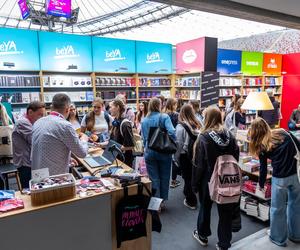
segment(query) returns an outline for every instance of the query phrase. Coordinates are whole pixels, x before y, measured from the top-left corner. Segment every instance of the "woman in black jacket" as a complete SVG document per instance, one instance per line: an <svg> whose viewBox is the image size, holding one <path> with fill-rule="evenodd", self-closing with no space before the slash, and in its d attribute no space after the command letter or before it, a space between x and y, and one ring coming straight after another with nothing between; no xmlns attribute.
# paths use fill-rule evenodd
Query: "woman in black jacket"
<svg viewBox="0 0 300 250"><path fill-rule="evenodd" d="M202 245L205 246L208 244L208 238L211 234L210 223L210 219L212 203L209 192L208 183L210 181L215 165L217 158L221 155L227 154L232 155L238 162L239 158L239 150L236 141L229 131L226 130L222 125L222 116L220 110L213 107L211 107L205 110L204 128L202 132L195 143L194 154L194 164L192 182L193 189L195 193L199 193L200 208L197 225L197 229L193 233L194 238ZM230 242L232 237L232 219L237 207L239 207L239 203L231 203L227 204L218 204L219 221L218 230L218 235L219 241L217 245L217 249L227 249L231 246Z"/></svg>
<svg viewBox="0 0 300 250"><path fill-rule="evenodd" d="M261 189L263 189L266 180L267 172L267 159L271 159L273 168L272 181L270 219L270 232L269 237L272 242L280 246L285 246L288 238L292 241L300 243L300 186L297 174L297 161L294 156L296 155L296 147L300 150L300 142L291 134L282 129L271 130L269 126L265 120L261 118L257 118L251 123L250 136L250 153L259 157L260 161L260 171L259 184Z"/></svg>

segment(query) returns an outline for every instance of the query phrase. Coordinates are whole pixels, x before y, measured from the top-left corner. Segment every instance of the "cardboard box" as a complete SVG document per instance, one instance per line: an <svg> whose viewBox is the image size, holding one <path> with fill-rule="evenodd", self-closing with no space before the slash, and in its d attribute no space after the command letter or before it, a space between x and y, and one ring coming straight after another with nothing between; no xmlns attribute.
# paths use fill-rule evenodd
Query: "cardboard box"
<svg viewBox="0 0 300 250"><path fill-rule="evenodd" d="M76 195L75 177L71 174L61 174L63 175L49 176L52 177L62 177L66 176L69 180L72 180L72 182L67 184L58 185L58 186L49 187L38 189L31 189L33 184L36 183L32 180L30 180L30 182L31 202L32 206L39 206L49 204L66 200L74 198Z"/></svg>

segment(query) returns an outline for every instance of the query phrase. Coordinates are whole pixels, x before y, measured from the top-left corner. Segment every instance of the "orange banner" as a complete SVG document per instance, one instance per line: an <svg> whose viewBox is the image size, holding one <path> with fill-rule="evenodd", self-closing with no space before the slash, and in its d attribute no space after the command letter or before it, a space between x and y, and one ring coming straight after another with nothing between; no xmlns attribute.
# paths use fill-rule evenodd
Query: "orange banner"
<svg viewBox="0 0 300 250"><path fill-rule="evenodd" d="M280 54L278 54L264 53L263 62L263 73L267 75L281 75L282 67L282 55Z"/></svg>

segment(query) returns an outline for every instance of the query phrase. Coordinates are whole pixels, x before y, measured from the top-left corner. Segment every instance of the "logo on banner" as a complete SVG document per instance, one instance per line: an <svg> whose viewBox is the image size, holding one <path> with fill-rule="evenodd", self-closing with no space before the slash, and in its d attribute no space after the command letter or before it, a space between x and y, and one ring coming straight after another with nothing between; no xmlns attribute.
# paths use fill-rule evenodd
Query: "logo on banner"
<svg viewBox="0 0 300 250"><path fill-rule="evenodd" d="M122 57L120 49L116 49L111 51L106 51L105 53L105 57L104 61L106 62L111 61L115 61L124 60L127 58L123 57Z"/></svg>
<svg viewBox="0 0 300 250"><path fill-rule="evenodd" d="M236 60L221 60L221 64L226 65L238 65L238 61Z"/></svg>
<svg viewBox="0 0 300 250"><path fill-rule="evenodd" d="M197 52L196 54L195 50L191 49L192 50L187 50L183 53L182 58L183 62L187 64L190 64L194 62L195 61L197 57Z"/></svg>
<svg viewBox="0 0 300 250"><path fill-rule="evenodd" d="M25 53L23 51L19 51L17 50L17 46L15 42L13 41L6 41L8 42L4 42L0 44L0 56L5 55L16 55Z"/></svg>
<svg viewBox="0 0 300 250"><path fill-rule="evenodd" d="M56 48L56 55L53 57L56 59L61 59L70 58L79 57L79 54L76 54L76 53L72 45L69 45L65 46L61 48Z"/></svg>
<svg viewBox="0 0 300 250"><path fill-rule="evenodd" d="M274 58L271 58L269 64L268 63L267 68L274 69L278 68L276 61Z"/></svg>
<svg viewBox="0 0 300 250"><path fill-rule="evenodd" d="M246 64L248 66L254 66L254 67L259 65L259 62L255 61L247 61Z"/></svg>
<svg viewBox="0 0 300 250"><path fill-rule="evenodd" d="M154 52L150 54L147 54L147 58L146 63L148 64L152 63L163 62L163 59L160 58L160 56L159 52Z"/></svg>

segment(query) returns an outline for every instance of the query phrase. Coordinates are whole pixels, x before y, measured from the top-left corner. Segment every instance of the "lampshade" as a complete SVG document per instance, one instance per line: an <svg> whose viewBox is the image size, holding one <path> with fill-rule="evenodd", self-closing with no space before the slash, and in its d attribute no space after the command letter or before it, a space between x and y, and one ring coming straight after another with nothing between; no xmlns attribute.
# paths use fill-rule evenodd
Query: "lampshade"
<svg viewBox="0 0 300 250"><path fill-rule="evenodd" d="M250 92L248 96L246 98L241 108L241 109L248 110L273 110L274 108L271 102L267 93L265 92Z"/></svg>

